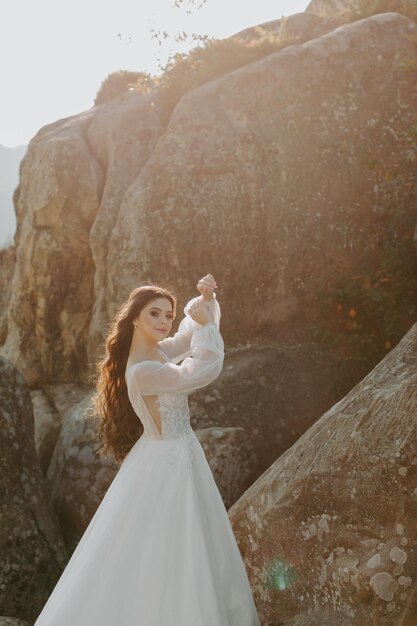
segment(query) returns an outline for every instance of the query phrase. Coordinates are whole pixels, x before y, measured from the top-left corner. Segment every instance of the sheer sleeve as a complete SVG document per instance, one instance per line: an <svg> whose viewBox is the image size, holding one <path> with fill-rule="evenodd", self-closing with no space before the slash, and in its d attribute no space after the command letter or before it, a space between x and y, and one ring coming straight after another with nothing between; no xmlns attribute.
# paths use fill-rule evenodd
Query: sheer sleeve
<svg viewBox="0 0 417 626"><path fill-rule="evenodd" d="M196 322L189 314L190 307L200 298L200 295L188 301L184 309L185 316L181 321L177 331L173 337L168 337L158 343L158 347L176 364L191 354L191 338L195 330L203 328L204 326ZM219 330L220 326L221 310L215 293L213 291L213 297L209 304L209 309L213 317L215 324Z"/></svg>
<svg viewBox="0 0 417 626"><path fill-rule="evenodd" d="M207 385L218 377L223 368L224 352L224 341L215 322L210 322L193 331L190 344L191 355L184 359L180 365L168 362L162 363L155 361L142 361L133 365L128 371L133 393L139 393L143 395L150 395L168 393L185 392L189 393Z"/></svg>

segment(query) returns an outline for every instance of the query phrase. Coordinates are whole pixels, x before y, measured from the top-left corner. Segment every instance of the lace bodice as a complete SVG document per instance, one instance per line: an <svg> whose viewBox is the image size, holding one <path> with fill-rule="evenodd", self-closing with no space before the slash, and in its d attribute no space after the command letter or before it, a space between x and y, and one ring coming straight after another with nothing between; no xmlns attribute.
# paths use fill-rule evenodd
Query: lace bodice
<svg viewBox="0 0 417 626"><path fill-rule="evenodd" d="M125 376L129 398L136 413L144 426L143 437L158 440L183 440L193 434L190 424L190 417L188 401L188 394L197 389L207 385L217 378L223 368L224 344L219 330L221 311L215 294L210 304L214 321L203 326L197 323L188 315L189 308L197 298L190 300L184 309L185 316L181 322L176 334L159 342L158 351L166 362L144 360L127 367ZM161 428L160 432L144 400L144 396L157 396L156 403L159 409ZM180 365L175 364L181 359L183 359Z"/></svg>

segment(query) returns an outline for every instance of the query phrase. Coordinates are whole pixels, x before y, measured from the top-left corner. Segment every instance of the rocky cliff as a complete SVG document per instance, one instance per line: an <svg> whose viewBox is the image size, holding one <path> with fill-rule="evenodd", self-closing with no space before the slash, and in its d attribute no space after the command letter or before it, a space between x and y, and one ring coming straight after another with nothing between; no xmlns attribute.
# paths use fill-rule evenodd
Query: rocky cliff
<svg viewBox="0 0 417 626"><path fill-rule="evenodd" d="M415 136L413 132L417 73L406 68L415 56L416 23L401 14L386 13L347 24L304 43L291 46L216 79L186 94L177 104L166 127L161 127L158 94L130 95L43 127L31 141L22 165L17 198L16 262L2 335L5 339L1 353L17 365L31 385L41 381L86 380L101 349L106 326L116 307L141 280L150 279L174 288L183 302L193 290L196 277L210 268L221 286L219 297L225 308L223 330L227 344L278 345L324 339L326 331L336 339L325 346L348 355L351 329L364 344L352 366L361 378L360 359L376 348L373 364L383 356L384 340L390 348L411 325L411 281L412 235L415 225ZM391 323L401 329L398 337L388 324L383 337L370 337L372 324L381 324L394 297L401 317ZM350 319L352 306L357 311L356 301L362 308L355 320Z"/></svg>

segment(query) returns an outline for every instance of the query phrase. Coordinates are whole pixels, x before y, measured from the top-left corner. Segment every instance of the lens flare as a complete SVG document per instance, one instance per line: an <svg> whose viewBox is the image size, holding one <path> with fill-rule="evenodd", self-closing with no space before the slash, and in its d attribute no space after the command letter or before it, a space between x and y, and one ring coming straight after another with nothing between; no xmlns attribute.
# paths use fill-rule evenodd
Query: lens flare
<svg viewBox="0 0 417 626"><path fill-rule="evenodd" d="M277 590L285 590L293 583L297 576L294 568L291 564L287 563L280 557L276 557L267 564L266 577L266 583L269 588Z"/></svg>

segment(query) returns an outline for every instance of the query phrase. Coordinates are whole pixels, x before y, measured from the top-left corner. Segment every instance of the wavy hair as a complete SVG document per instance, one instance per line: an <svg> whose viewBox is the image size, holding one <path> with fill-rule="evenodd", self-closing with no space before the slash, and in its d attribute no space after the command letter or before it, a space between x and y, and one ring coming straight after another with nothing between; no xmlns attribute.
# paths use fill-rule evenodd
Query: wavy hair
<svg viewBox="0 0 417 626"><path fill-rule="evenodd" d="M143 433L143 425L133 408L129 400L125 378L125 371L133 334L133 321L149 302L159 297L165 297L172 303L173 315L175 319L177 299L175 295L167 289L156 285L143 285L133 289L126 301L119 308L109 326L107 337L104 342L105 350L103 358L98 362L95 377L96 392L92 399L93 409L99 418L98 436L99 446L94 450L102 456L113 456L117 463L121 463L130 450Z"/></svg>

